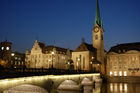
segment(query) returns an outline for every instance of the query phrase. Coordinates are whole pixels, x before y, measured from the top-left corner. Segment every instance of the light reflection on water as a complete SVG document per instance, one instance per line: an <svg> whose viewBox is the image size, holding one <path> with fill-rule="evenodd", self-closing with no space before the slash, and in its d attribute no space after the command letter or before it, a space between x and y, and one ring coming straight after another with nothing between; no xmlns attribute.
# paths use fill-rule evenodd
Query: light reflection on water
<svg viewBox="0 0 140 93"><path fill-rule="evenodd" d="M62 91L58 90L60 91L56 90L54 90L50 93L140 93L140 84L136 84L126 83L113 83L103 84L103 85L99 83L96 83L95 86L83 86L82 89L84 90L78 91ZM6 83L5 85L5 83L1 86L0 84L1 89L0 87L0 93L2 93L1 90L4 90L4 87L9 85ZM11 84L13 83L12 81Z"/></svg>
<svg viewBox="0 0 140 93"><path fill-rule="evenodd" d="M126 83L111 83L105 84L101 86L102 85L98 83L98 84L95 85L95 87L91 86L85 86L83 87L83 91L78 92L80 91L62 91L64 92L59 91L58 93L140 93L140 84L136 84Z"/></svg>
<svg viewBox="0 0 140 93"><path fill-rule="evenodd" d="M110 89L106 92L104 93L140 93L140 84L136 84L126 83L110 83L105 86L108 86L104 89Z"/></svg>
<svg viewBox="0 0 140 93"><path fill-rule="evenodd" d="M57 92L52 92L55 93L101 93L101 85L103 84L99 83L96 83L95 86L83 86L82 90L80 91L65 91L57 90Z"/></svg>

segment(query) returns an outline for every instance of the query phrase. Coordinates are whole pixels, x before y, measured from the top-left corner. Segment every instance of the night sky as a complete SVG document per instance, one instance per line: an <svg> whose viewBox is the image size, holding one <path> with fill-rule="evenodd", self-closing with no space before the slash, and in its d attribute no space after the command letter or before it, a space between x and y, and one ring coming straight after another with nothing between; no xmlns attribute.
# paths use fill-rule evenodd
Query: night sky
<svg viewBox="0 0 140 93"><path fill-rule="evenodd" d="M55 45L58 46L66 48L74 49L81 43L81 39L84 38L87 43L92 43L92 29L94 24L96 5L96 0L0 0L0 41L4 41L6 37L8 39L7 40L13 43L12 48L13 51L25 52L26 48L30 50L33 46L35 40L37 37L39 41L44 42L48 45L54 45L54 39L55 41ZM105 32L105 37L104 35L105 41L105 49L108 51L111 46L117 45L115 44L134 42L140 42L140 0L99 0L100 4L100 10Z"/></svg>

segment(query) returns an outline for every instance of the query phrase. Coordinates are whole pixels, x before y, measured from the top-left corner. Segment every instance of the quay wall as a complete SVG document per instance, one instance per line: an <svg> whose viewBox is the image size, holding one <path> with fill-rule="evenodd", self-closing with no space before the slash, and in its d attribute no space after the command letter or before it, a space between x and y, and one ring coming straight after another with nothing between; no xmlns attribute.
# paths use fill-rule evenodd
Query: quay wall
<svg viewBox="0 0 140 93"><path fill-rule="evenodd" d="M118 77L120 76L115 76L111 77L107 76L107 82L112 83L140 83L140 76L124 76Z"/></svg>

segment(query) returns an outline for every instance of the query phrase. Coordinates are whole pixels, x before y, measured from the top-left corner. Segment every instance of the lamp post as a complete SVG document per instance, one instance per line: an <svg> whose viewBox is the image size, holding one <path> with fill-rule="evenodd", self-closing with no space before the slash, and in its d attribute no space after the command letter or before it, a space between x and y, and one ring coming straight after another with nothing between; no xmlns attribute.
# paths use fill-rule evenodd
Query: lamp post
<svg viewBox="0 0 140 93"><path fill-rule="evenodd" d="M15 63L14 59L15 53L11 53L11 64L9 64L13 67L15 66L13 64Z"/></svg>
<svg viewBox="0 0 140 93"><path fill-rule="evenodd" d="M93 70L92 66L93 62L92 61L90 62L91 70L90 69L91 73Z"/></svg>

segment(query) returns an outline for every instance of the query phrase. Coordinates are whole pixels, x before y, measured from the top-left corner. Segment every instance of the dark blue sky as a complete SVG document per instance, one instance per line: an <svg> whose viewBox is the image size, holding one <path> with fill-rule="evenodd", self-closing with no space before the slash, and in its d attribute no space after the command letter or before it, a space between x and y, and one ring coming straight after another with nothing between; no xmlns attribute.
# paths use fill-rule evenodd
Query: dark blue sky
<svg viewBox="0 0 140 93"><path fill-rule="evenodd" d="M92 30L94 23L96 6L96 0L0 0L0 41L4 41L6 36L9 42L10 40L13 44L13 51L25 52L26 49L31 49L34 43L36 37L38 37L39 41L45 42L47 46L48 45L53 45L55 40L57 46L74 49L81 43L81 38L85 38L86 43L92 43ZM107 50L112 46L121 43L136 42L140 42L140 0L99 0L100 4L101 19L102 17L105 33L105 49L108 49Z"/></svg>

